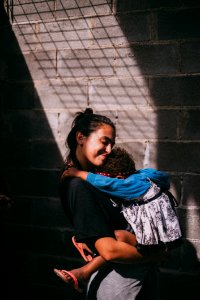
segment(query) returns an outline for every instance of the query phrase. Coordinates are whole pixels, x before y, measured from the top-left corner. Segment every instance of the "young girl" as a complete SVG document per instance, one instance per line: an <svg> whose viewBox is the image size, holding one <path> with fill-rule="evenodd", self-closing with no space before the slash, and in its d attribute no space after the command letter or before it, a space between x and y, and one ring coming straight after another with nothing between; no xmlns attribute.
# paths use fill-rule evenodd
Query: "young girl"
<svg viewBox="0 0 200 300"><path fill-rule="evenodd" d="M115 199L111 199L117 205L121 205L123 215L131 226L136 236L137 243L129 242L125 236L123 238L123 231L119 232L115 231L116 237L121 240L132 244L142 255L146 255L163 249L167 250L175 247L179 245L181 241L181 231L174 207L173 197L168 190L170 186L169 181L169 177L167 173L158 171L150 168L146 169L136 170L134 161L130 155L123 149L115 147L108 157L105 164L97 168L95 174L90 172L82 171L72 167L67 170L63 173L63 177L68 176L80 177L81 179L85 180L103 192L110 194ZM105 262L95 258L91 263L79 269L72 270L72 275L75 275L79 281L86 282L90 275L101 266ZM63 279L62 274L60 270L54 269L55 273Z"/></svg>

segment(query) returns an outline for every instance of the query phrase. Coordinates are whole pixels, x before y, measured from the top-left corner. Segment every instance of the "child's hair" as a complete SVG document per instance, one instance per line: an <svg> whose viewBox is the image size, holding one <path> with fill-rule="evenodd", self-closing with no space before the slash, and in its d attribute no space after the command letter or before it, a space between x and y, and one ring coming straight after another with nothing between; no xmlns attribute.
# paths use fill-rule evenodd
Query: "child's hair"
<svg viewBox="0 0 200 300"><path fill-rule="evenodd" d="M108 157L104 165L100 166L96 169L96 173L97 173L111 177L116 177L118 176L127 177L132 174L136 171L135 164L133 157L124 149L119 147L114 147Z"/></svg>

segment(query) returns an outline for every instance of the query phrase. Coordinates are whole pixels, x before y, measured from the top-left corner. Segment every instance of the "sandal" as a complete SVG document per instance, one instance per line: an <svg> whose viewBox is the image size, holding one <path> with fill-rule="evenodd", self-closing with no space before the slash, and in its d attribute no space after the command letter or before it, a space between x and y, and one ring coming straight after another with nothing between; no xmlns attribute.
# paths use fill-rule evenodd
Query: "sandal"
<svg viewBox="0 0 200 300"><path fill-rule="evenodd" d="M62 270L54 269L54 273L59 277L65 282L68 283L76 290L80 293L83 293L83 288L82 290L79 286L79 284L78 280L74 274L68 271L64 270ZM69 282L67 279L66 275L69 275L73 281L73 283Z"/></svg>
<svg viewBox="0 0 200 300"><path fill-rule="evenodd" d="M77 244L76 239L74 235L72 238L72 241L74 245L81 255L86 262L88 262L92 260L93 259L92 255L88 254L86 255L84 251L88 251L84 249L83 250L83 246L82 243L78 243Z"/></svg>

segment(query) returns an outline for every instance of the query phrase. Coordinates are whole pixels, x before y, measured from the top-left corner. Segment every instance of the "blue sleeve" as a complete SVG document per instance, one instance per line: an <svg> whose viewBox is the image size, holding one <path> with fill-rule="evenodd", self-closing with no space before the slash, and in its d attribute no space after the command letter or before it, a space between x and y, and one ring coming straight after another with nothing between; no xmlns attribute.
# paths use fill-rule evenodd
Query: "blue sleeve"
<svg viewBox="0 0 200 300"><path fill-rule="evenodd" d="M134 174L125 179L112 178L97 174L94 174L89 172L87 177L87 181L94 186L104 192L116 197L121 198L125 200L129 200L135 198L136 198L144 194L150 186L148 179L143 176L141 178L141 175L138 176Z"/></svg>
<svg viewBox="0 0 200 300"><path fill-rule="evenodd" d="M137 172L139 172L144 176L149 178L160 187L164 189L164 190L168 190L170 187L170 178L168 173L161 171L156 170L151 168L146 168L148 169L142 169Z"/></svg>

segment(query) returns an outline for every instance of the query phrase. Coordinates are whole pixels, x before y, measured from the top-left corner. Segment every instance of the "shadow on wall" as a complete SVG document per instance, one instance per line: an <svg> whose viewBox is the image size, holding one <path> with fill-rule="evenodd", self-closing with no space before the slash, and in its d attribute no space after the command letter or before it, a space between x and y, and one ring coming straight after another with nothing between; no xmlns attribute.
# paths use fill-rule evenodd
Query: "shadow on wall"
<svg viewBox="0 0 200 300"><path fill-rule="evenodd" d="M4 255L8 251L10 261L3 260L5 269L12 269L15 278L23 278L23 286L17 279L11 292L8 286L7 292L13 294L17 292L25 299L31 285L33 291L51 295L52 287L45 291L45 285L51 285L59 296L74 295L70 288L56 285L52 269L56 263L73 265L66 256L74 256L72 246L65 250L66 240L70 240L72 232L68 228L57 201L57 188L59 169L65 152L64 140L75 112L89 105L99 112L105 113L116 122L118 132L117 143L122 144L137 157L138 167L148 166L150 162L156 167L169 171L173 176L174 191L178 198L182 197L182 182L189 182L192 177L182 176L183 173L196 172L198 167L187 159L191 150L191 145L184 142L191 138L188 120L194 117L194 112L187 114L180 107L197 105L199 76L189 76L187 70L178 62L187 47L187 43L181 42L177 43L176 38L186 39L191 32L185 31L181 25L181 37L176 25L165 32L157 32L156 21L157 11L150 14L144 11L153 7L144 6L140 14L123 14L126 7L119 1L118 9L122 14L113 15L111 11L112 5L111 1L101 1L96 6L92 1L80 4L76 1L58 1L55 9L55 1L19 1L8 8L9 15L5 12L2 1L0 5L1 38L0 57L1 113L1 129L0 165L15 199L14 207L4 215L9 222L5 229L9 234L5 236L7 248L3 250ZM183 253L175 253L172 268L190 270L187 263L183 264L182 260L188 254L194 258L192 263L195 267L197 262L194 247L187 241ZM189 103L191 86L193 87L193 104ZM168 20L159 12L157 21ZM198 200L198 192L193 197L194 205ZM192 143L198 153L199 144ZM129 1L130 9L134 9L133 2ZM188 224L183 224L186 233ZM172 12L172 19L178 21ZM193 140L197 138L193 130ZM191 195L191 189L186 192ZM187 213L182 219L187 219ZM196 31L192 30L195 38ZM9 23L8 16L13 23ZM172 36L167 35L172 31Z"/></svg>
<svg viewBox="0 0 200 300"><path fill-rule="evenodd" d="M170 172L172 181L172 190L178 200L180 206L177 210L185 239L182 249L172 252L171 259L161 266L161 299L187 299L191 297L197 300L200 296L200 291L198 283L200 278L200 266L195 244L198 250L199 240L199 187L198 183L200 166L198 162L188 158L199 157L199 134L200 130L199 113L199 97L200 91L199 86L200 82L199 71L199 43L200 33L198 24L199 14L199 8L195 8L196 1L184 1L169 3L169 0L162 4L162 8L156 7L158 3L143 2L145 8L153 9L150 15L143 11L140 16L123 14L127 9L127 3L119 1L118 12L123 12L117 16L118 23L129 43L129 49L126 55L126 74L134 71L135 62L144 80L143 85L148 91L145 96L141 95L153 109L153 113L150 108L142 115L143 123L138 123L146 136L146 147L143 164L145 167L145 154L149 160L156 168ZM139 2L128 1L130 11L141 7ZM144 31L148 36L143 35L139 43L132 42ZM129 113L123 119L129 118ZM145 25L149 30L144 30Z"/></svg>
<svg viewBox="0 0 200 300"><path fill-rule="evenodd" d="M52 125L48 121L42 106L29 69L26 60L26 56L22 52L14 31L4 8L4 2L0 0L0 109L0 145L0 193L5 197L0 197L1 202L0 209L0 232L1 236L0 259L1 296L5 299L15 299L17 295L22 299L30 299L34 297L33 293L37 280L35 276L43 268L42 264L46 263L45 257L49 257L43 248L47 239L43 239L48 231L42 228L42 219L47 229L59 216L59 209L55 210L53 216L48 205L52 207L56 203L54 197L58 196L58 168L62 165L63 160L53 134ZM41 258L38 252L40 246L42 249ZM10 199L14 200L10 207ZM43 139L47 142L41 144ZM12 2L7 0L7 4ZM48 247L51 249L49 241Z"/></svg>

